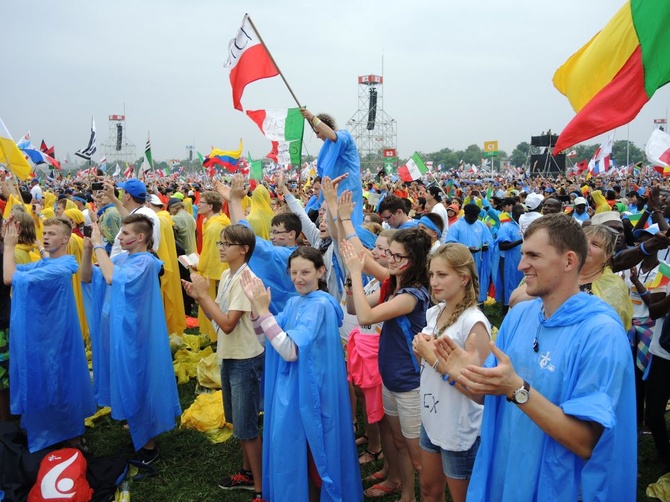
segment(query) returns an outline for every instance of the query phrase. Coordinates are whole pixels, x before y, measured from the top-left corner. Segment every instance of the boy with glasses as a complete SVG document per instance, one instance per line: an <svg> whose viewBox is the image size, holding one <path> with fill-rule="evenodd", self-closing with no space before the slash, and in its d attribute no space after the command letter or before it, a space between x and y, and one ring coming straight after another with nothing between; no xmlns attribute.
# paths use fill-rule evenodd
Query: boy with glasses
<svg viewBox="0 0 670 502"><path fill-rule="evenodd" d="M256 237L251 229L243 225L235 224L224 228L216 244L221 262L228 264L228 269L222 274L216 301L208 295L209 281L196 274L191 275L192 282L182 281L188 295L195 299L207 316L211 317L214 328L217 333L217 354L221 362L221 376L224 412L227 421L233 424L233 433L240 441L243 459L242 469L238 473L226 476L218 484L223 490L245 489L254 491L257 498L262 498L262 447L258 424L258 417L260 409L260 394L261 376L264 364L264 349L255 334L249 315L252 306L242 290L240 278L253 254L256 244Z"/></svg>

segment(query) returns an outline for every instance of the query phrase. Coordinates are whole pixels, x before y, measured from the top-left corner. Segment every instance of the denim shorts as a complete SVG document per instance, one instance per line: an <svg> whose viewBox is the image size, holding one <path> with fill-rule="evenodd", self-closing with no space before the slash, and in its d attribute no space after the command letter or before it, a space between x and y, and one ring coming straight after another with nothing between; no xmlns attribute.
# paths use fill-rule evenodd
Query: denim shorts
<svg viewBox="0 0 670 502"><path fill-rule="evenodd" d="M261 378L263 370L265 353L263 353L253 358L247 359L223 359L221 366L221 376L223 405L226 421L233 424L233 435L240 440L251 440L259 437L259 419L261 388Z"/></svg>
<svg viewBox="0 0 670 502"><path fill-rule="evenodd" d="M419 388L405 392L395 392L388 389L382 385L382 394L384 411L387 416L397 416L400 422L401 430L403 437L410 439L417 439L420 437L421 421L421 405Z"/></svg>
<svg viewBox="0 0 670 502"><path fill-rule="evenodd" d="M480 443L480 437L477 437L475 441L469 450L458 452L445 450L433 444L428 437L423 424L421 427L420 446L426 451L432 453L441 454L444 475L452 479L463 480L470 479L472 472L476 456Z"/></svg>

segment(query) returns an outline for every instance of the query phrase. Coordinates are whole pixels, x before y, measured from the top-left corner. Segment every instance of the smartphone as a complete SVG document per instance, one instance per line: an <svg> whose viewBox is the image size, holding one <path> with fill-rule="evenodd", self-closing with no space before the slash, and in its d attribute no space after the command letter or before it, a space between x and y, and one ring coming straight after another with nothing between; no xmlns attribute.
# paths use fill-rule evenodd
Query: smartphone
<svg viewBox="0 0 670 502"><path fill-rule="evenodd" d="M93 182L91 185L92 192L93 191L99 191L104 190L104 184L101 182Z"/></svg>
<svg viewBox="0 0 670 502"><path fill-rule="evenodd" d="M92 235L92 225L85 225L83 228L83 233L84 237L89 237L89 239Z"/></svg>

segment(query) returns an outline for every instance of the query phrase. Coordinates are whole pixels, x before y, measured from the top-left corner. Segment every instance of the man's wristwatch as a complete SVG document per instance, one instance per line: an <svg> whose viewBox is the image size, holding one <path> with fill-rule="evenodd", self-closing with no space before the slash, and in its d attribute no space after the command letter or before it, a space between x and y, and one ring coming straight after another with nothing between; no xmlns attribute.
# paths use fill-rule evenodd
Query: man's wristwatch
<svg viewBox="0 0 670 502"><path fill-rule="evenodd" d="M512 402L519 405L525 404L528 400L530 395L530 391L531 387L530 387L529 383L524 380L522 386L517 389L513 392L511 397L507 397L507 402Z"/></svg>

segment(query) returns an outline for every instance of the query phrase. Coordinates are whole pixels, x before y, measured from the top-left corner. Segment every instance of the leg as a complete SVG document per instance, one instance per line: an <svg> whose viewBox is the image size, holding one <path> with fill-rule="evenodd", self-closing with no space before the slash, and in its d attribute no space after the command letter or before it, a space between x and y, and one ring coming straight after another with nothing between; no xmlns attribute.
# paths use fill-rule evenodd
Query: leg
<svg viewBox="0 0 670 502"><path fill-rule="evenodd" d="M647 382L646 395L646 411L645 415L646 423L652 434L659 458L666 462L670 461L670 445L668 441L667 426L665 420L665 411L668 399L670 395L670 361L655 355L651 361L651 365Z"/></svg>
<svg viewBox="0 0 670 502"><path fill-rule="evenodd" d="M449 489L453 502L465 502L466 498L467 491L469 483L469 479L459 479L447 478L447 482Z"/></svg>
<svg viewBox="0 0 670 502"><path fill-rule="evenodd" d="M444 502L445 498L446 478L443 472L441 453L430 452L422 448L421 453L421 461L422 465L421 478L421 489L422 501L427 502Z"/></svg>
<svg viewBox="0 0 670 502"><path fill-rule="evenodd" d="M398 463L402 489L400 501L405 502L411 502L415 501L414 485L415 481L415 470L412 464L406 441L402 433L399 418L396 416L387 416L389 425L393 439L393 442L397 451Z"/></svg>
<svg viewBox="0 0 670 502"><path fill-rule="evenodd" d="M260 436L251 440L244 440L240 441L242 449L243 457L243 469L251 471L253 475L254 483L254 491L258 493L262 492L262 444ZM245 461L248 466L244 466Z"/></svg>

